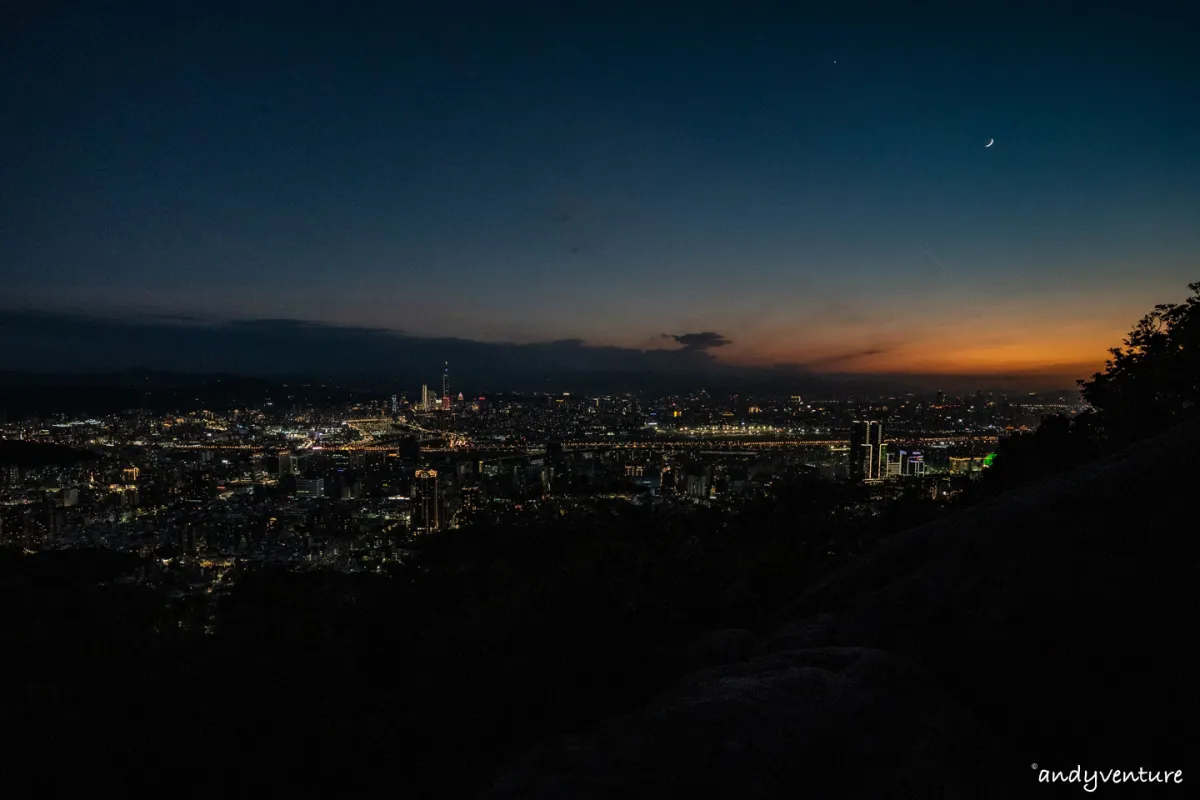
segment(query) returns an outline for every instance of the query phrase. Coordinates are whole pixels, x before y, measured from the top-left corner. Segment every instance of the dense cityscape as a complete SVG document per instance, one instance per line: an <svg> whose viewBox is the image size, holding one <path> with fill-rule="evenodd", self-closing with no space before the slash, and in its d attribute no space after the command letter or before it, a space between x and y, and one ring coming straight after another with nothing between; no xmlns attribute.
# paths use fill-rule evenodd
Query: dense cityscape
<svg viewBox="0 0 1200 800"><path fill-rule="evenodd" d="M148 557L150 567L129 578L168 584L178 595L215 603L243 570L267 563L298 570L373 571L408 558L414 537L444 529L587 515L614 501L684 515L699 507L719 507L735 514L740 504L771 497L773 484L801 476L875 486L861 501L875 508L914 490L946 503L989 467L1000 439L1030 430L1046 414L1077 414L1083 406L1066 398L977 392L963 397L909 395L866 399L712 396L702 389L690 395L651 399L630 394L590 397L569 394L452 394L448 364L436 393L425 384L412 402L403 392L323 407L298 407L285 387L255 405L219 411L195 408L166 414L134 409L102 417L9 420L0 431L7 453L0 496L0 542L29 552L80 547L109 548ZM49 462L39 466L21 454L48 452Z"/></svg>

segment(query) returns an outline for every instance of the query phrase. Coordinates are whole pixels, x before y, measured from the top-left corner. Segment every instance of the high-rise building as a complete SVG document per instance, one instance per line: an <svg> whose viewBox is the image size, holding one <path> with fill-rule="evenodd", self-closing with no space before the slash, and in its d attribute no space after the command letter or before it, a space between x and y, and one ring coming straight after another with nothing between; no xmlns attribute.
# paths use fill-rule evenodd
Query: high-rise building
<svg viewBox="0 0 1200 800"><path fill-rule="evenodd" d="M415 534L428 533L439 529L438 471L432 469L416 470L412 493L412 529Z"/></svg>
<svg viewBox="0 0 1200 800"><path fill-rule="evenodd" d="M881 422L877 421L861 421L855 420L852 427L850 445L850 476L853 481L877 481L883 478L886 465L886 451L883 443Z"/></svg>
<svg viewBox="0 0 1200 800"><path fill-rule="evenodd" d="M925 475L925 466L922 453L919 451L906 449L890 450L886 451L886 464L885 477L920 477Z"/></svg>
<svg viewBox="0 0 1200 800"><path fill-rule="evenodd" d="M950 457L950 474L961 474L977 473L981 471L983 466L983 458L979 457L971 457Z"/></svg>
<svg viewBox="0 0 1200 800"><path fill-rule="evenodd" d="M448 361L445 363L442 381L441 410L445 411L449 411L451 407L450 388L450 381Z"/></svg>
<svg viewBox="0 0 1200 800"><path fill-rule="evenodd" d="M284 451L279 454L279 475L282 476L299 474L299 458L289 451Z"/></svg>
<svg viewBox="0 0 1200 800"><path fill-rule="evenodd" d="M393 415L398 412L398 400L396 394L392 394L390 398L390 410Z"/></svg>
<svg viewBox="0 0 1200 800"><path fill-rule="evenodd" d="M896 478L902 476L906 452L901 451L898 453L888 453L886 465L886 478Z"/></svg>
<svg viewBox="0 0 1200 800"><path fill-rule="evenodd" d="M302 478L297 480L296 485L295 496L299 498L321 498L324 494L324 478L304 479Z"/></svg>
<svg viewBox="0 0 1200 800"><path fill-rule="evenodd" d="M421 393L421 411L429 411L431 406L431 402L429 389L427 385L423 383Z"/></svg>
<svg viewBox="0 0 1200 800"><path fill-rule="evenodd" d="M478 485L465 485L460 490L460 510L463 515L468 518L479 510L480 502L480 491Z"/></svg>

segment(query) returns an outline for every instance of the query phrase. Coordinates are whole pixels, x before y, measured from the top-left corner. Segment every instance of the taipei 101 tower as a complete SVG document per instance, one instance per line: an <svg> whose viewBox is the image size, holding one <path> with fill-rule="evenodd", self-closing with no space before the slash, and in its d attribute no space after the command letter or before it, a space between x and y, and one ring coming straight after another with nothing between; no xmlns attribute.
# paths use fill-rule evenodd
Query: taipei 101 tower
<svg viewBox="0 0 1200 800"><path fill-rule="evenodd" d="M449 367L448 360L445 364L442 382L442 388L441 409L448 412L451 408L450 389Z"/></svg>

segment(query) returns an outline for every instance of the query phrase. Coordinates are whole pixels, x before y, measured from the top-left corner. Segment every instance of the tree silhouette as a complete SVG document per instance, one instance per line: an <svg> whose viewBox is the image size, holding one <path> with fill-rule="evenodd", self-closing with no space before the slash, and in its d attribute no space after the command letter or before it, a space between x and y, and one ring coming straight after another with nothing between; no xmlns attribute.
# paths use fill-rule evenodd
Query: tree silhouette
<svg viewBox="0 0 1200 800"><path fill-rule="evenodd" d="M1200 396L1200 282L1188 285L1193 295L1181 304L1159 304L1141 320L1125 340L1123 348L1111 348L1105 371L1078 383L1083 397L1093 408L1072 418L1060 415L1044 418L1035 433L1014 436L1001 442L987 478L967 494L970 502L1073 468L1097 456L1166 429L1196 415Z"/></svg>
<svg viewBox="0 0 1200 800"><path fill-rule="evenodd" d="M1000 441L992 467L987 470L983 480L970 488L969 499L977 500L1036 481L1083 464L1100 454L1102 449L1096 413L1088 410L1073 418L1063 415L1046 416L1034 433L1020 434Z"/></svg>
<svg viewBox="0 0 1200 800"><path fill-rule="evenodd" d="M1122 445L1167 428L1195 415L1200 389L1200 282L1188 284L1192 294L1184 303L1158 305L1137 324L1124 343L1124 348L1113 348L1104 372L1095 373L1090 381L1078 381L1083 397L1096 411L1105 435L1111 444Z"/></svg>

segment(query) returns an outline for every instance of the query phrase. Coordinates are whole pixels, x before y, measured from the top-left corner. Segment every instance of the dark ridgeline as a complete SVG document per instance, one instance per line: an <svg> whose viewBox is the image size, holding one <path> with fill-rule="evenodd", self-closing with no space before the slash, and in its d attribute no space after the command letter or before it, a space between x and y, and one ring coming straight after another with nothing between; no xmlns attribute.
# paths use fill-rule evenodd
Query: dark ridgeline
<svg viewBox="0 0 1200 800"><path fill-rule="evenodd" d="M6 439L0 439L0 466L12 466L24 468L36 468L50 466L67 466L96 460L97 456L94 452L56 444Z"/></svg>
<svg viewBox="0 0 1200 800"><path fill-rule="evenodd" d="M267 396L280 402L290 395L295 403L318 403L347 396L352 388L326 385L312 379L272 380L225 374L196 374L142 370L130 370L125 372L90 374L39 374L19 372L0 372L0 407L5 408L9 419L85 413L100 416L135 409L164 412L192 409L224 410L262 403Z"/></svg>

